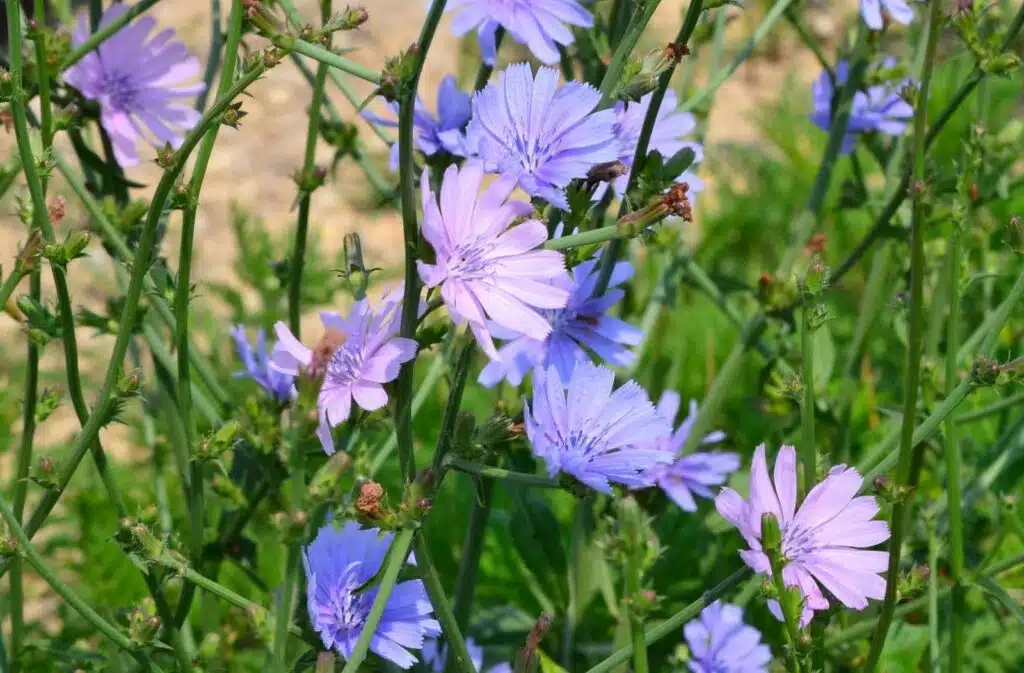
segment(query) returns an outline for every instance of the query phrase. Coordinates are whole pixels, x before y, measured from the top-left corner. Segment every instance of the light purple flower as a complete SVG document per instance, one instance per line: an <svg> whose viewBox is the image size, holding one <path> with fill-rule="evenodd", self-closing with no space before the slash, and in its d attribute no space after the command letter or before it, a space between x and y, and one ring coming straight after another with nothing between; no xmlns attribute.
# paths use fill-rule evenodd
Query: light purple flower
<svg viewBox="0 0 1024 673"><path fill-rule="evenodd" d="M602 98L600 93L588 84L569 82L559 87L557 70L541 67L533 76L529 64L523 63L509 66L473 98L473 116L468 129L469 142L475 147L487 170L515 178L522 189L532 196L541 197L563 209L568 207L563 188L572 180L585 177L593 165L616 160L617 153L613 129L616 113L611 109L593 112Z"/></svg>
<svg viewBox="0 0 1024 673"><path fill-rule="evenodd" d="M855 138L858 134L877 131L887 135L896 136L903 134L913 114L913 108L899 94L894 85L876 85L870 87L865 91L857 91L853 98L848 127L841 146L841 153L847 154L853 151ZM812 93L814 108L811 117L812 122L826 132L830 130L832 122L832 103L834 95L833 84L827 72L822 72L818 79L812 85ZM848 61L841 61L836 64L835 73L838 84L844 84L848 79L849 65ZM886 65L892 60L888 59Z"/></svg>
<svg viewBox="0 0 1024 673"><path fill-rule="evenodd" d="M390 546L394 533L381 533L375 529L360 529L357 523L349 522L340 530L330 525L321 528L313 541L304 551L303 560L307 582L307 606L312 627L320 636L325 648L334 650L347 659L351 656L378 591L377 587L362 589L379 571ZM370 650L403 669L409 669L417 659L407 650L423 648L425 638L438 636L441 631L439 623L431 617L433 609L421 580L398 582L392 590L380 621L370 642Z"/></svg>
<svg viewBox="0 0 1024 673"><path fill-rule="evenodd" d="M157 21L145 15L132 21L66 71L63 76L66 82L80 91L84 97L99 102L102 126L110 136L117 162L126 167L138 164L136 145L140 135L159 147L169 142L177 148L184 139L180 133L192 129L201 117L193 108L174 101L196 95L205 88L202 82L185 84L200 74L199 62L189 55L184 44L173 40L174 30L167 29L148 39ZM104 27L129 10L128 3L115 3L104 13L99 26ZM72 38L72 46L80 46L89 36L86 18L82 16Z"/></svg>
<svg viewBox="0 0 1024 673"><path fill-rule="evenodd" d="M456 156L467 156L469 152L466 145L465 128L471 118L471 100L469 94L459 91L455 78L450 75L444 78L439 85L437 101L437 116L432 115L418 96L415 103L413 124L416 132L416 145L425 156L431 156L442 150ZM395 120L383 118L367 111L362 112L363 117L376 124L394 128L398 126L397 117L399 112L397 103L389 102L386 107L396 116ZM390 156L390 170L398 171L399 150L397 141L391 145Z"/></svg>
<svg viewBox="0 0 1024 673"><path fill-rule="evenodd" d="M250 344L243 325L237 325L230 333L235 342L237 352L245 367L244 371L237 372L234 376L251 378L279 403L284 404L288 403L296 394L292 376L279 371L270 366L270 361L266 351L264 330L260 329L257 334L257 345L255 351Z"/></svg>
<svg viewBox="0 0 1024 673"><path fill-rule="evenodd" d="M883 26L882 10L884 9L891 19L898 23L905 25L909 24L914 18L914 12L905 0L861 0L860 7L861 14L867 26L873 30L881 30Z"/></svg>
<svg viewBox="0 0 1024 673"><path fill-rule="evenodd" d="M592 28L594 23L592 14L583 7L578 0L448 0L446 11L461 10L452 21L452 30L458 38L476 28L483 62L494 66L497 54L495 34L498 27L504 28L512 39L527 46L538 59L548 65L556 64L560 57L556 45L570 45L575 41L570 26L576 26L588 29Z"/></svg>
<svg viewBox="0 0 1024 673"><path fill-rule="evenodd" d="M659 109L648 147L648 152L658 151L666 161L685 148L691 148L695 154L694 165L704 159L702 144L683 139L694 131L696 124L694 116L687 112L675 112L679 101L674 90L668 89ZM643 123L652 101L653 93L648 93L637 102L628 103L621 101L615 105L616 120L614 130L618 151L618 159L630 170L641 134ZM675 180L679 183L686 182L690 187L690 194L703 191L703 183L691 166ZM630 178L628 173L615 179L613 186L618 197L623 196ZM603 191L603 186L595 196L599 199Z"/></svg>
<svg viewBox="0 0 1024 673"><path fill-rule="evenodd" d="M611 493L610 481L633 489L651 485L650 474L655 467L670 462L674 456L657 445L671 432L671 427L658 413L649 400L646 391L634 381L629 381L613 392L614 372L586 361L576 363L567 391L554 365L534 372L532 409L524 402L524 412L527 435L534 453L545 461L549 477L563 471L595 490Z"/></svg>
<svg viewBox="0 0 1024 673"><path fill-rule="evenodd" d="M859 610L868 606L868 599L883 599L887 582L877 574L887 569L888 553L863 549L886 541L890 535L886 522L872 519L880 509L874 497L856 495L864 480L855 469L840 465L833 468L825 480L813 487L797 510L797 465L795 447L786 445L781 448L775 462L774 486L768 475L764 444L755 450L750 477L750 499L746 502L731 488L724 488L716 498L716 506L721 515L739 529L751 549L740 552L741 557L755 572L771 574L769 561L761 546L761 517L768 512L778 520L782 536L781 551L786 563L782 572L784 585L799 587L804 599L802 624L808 623L814 611L827 609L830 603L821 590L820 584L845 606ZM776 602L770 606L777 617L781 616Z"/></svg>
<svg viewBox="0 0 1024 673"><path fill-rule="evenodd" d="M619 262L614 268L607 292L596 298L594 292L599 275L598 260L592 259L576 266L571 271L572 277L557 280L553 283L569 292L566 308L541 311L551 326L551 331L545 339L541 340L520 333L503 330L498 326L491 326L493 336L512 339L498 350L499 360L493 360L482 370L478 381L489 388L505 378L511 385L519 385L527 373L537 366L545 368L552 365L557 369L562 382L569 382L576 362L590 360L590 351L613 366L630 366L635 360L635 353L628 347L638 345L643 330L605 313L623 298L624 292L618 286L628 281L634 273L630 262Z"/></svg>
<svg viewBox="0 0 1024 673"><path fill-rule="evenodd" d="M323 379L318 398L319 424L318 434L327 455L334 454L334 447L331 429L348 419L353 401L364 410L373 411L384 407L388 398L383 385L397 378L401 365L415 357L417 344L415 340L397 336L400 326L401 303L397 292L385 297L380 313L375 313L366 299L355 302L347 319L334 312L321 312L320 316L326 332L314 351L299 342L282 321L275 324L278 341L271 355L271 366L281 372L295 376L300 374Z"/></svg>
<svg viewBox="0 0 1024 673"><path fill-rule="evenodd" d="M678 458L670 465L657 469L654 474L656 484L684 511L692 512L697 510L694 494L707 498L714 498L713 488L725 484L729 475L740 468L740 458L737 454L728 452L696 452ZM677 456L688 438L698 410L696 401L690 400L688 415L681 424L663 443L666 450ZM667 389L662 395L657 406L658 413L670 423L674 423L681 402L679 394ZM712 444L726 439L723 432L715 431L702 438L701 444Z"/></svg>
<svg viewBox="0 0 1024 673"><path fill-rule="evenodd" d="M684 631L691 657L687 663L692 673L766 673L772 657L770 648L760 642L761 635L758 630L744 623L741 607L716 601L703 609L698 618L685 624Z"/></svg>
<svg viewBox="0 0 1024 673"><path fill-rule="evenodd" d="M484 171L478 162L470 160L460 169L450 165L444 175L438 200L430 189L426 171L422 174L423 235L435 252L435 264L417 261L420 277L429 289L440 285L442 298L456 324L468 324L480 346L492 358L498 358L488 325L494 323L508 330L516 330L542 341L551 330L551 324L537 311L565 307L569 292L552 284L567 278L563 256L559 252L536 249L548 239L546 226L534 218L509 228L514 219L532 214L532 206L527 202L507 200L515 186L515 178L506 176L496 180L479 196Z"/></svg>
<svg viewBox="0 0 1024 673"><path fill-rule="evenodd" d="M443 673L448 650L448 646L444 645L438 650L438 641L433 638L424 642L422 649L422 656L423 662L429 666L436 673ZM475 671L481 671L484 657L483 648L477 645L472 638L467 637L465 640L467 650L470 656Z"/></svg>

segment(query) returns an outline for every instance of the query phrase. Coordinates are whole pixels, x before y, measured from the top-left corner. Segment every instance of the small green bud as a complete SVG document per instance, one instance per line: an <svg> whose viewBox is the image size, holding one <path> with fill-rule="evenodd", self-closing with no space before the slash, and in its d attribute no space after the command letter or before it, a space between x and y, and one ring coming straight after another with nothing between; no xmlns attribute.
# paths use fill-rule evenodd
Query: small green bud
<svg viewBox="0 0 1024 673"><path fill-rule="evenodd" d="M780 525L778 520L774 514L765 512L761 518L761 543L765 553L770 556L781 552L782 536Z"/></svg>
<svg viewBox="0 0 1024 673"><path fill-rule="evenodd" d="M167 142L162 149L159 150L157 154L156 160L157 165L167 170L172 169L175 165L177 158L177 154L170 142Z"/></svg>
<svg viewBox="0 0 1024 673"><path fill-rule="evenodd" d="M223 475L216 475L211 482L211 486L213 490L217 495L226 500L236 509L243 509L247 503L247 499L242 489L229 478Z"/></svg>
<svg viewBox="0 0 1024 673"><path fill-rule="evenodd" d="M981 70L986 73L1001 76L1010 75L1020 68L1021 60L1017 55L1011 52L1000 53L982 59L979 65Z"/></svg>
<svg viewBox="0 0 1024 673"><path fill-rule="evenodd" d="M244 118L247 114L242 108L242 102L241 101L230 104L228 108L221 116L221 123L234 129L238 129L242 118Z"/></svg>
<svg viewBox="0 0 1024 673"><path fill-rule="evenodd" d="M37 425L48 419L59 406L62 400L62 393L58 390L48 388L43 390L36 407L35 418Z"/></svg>

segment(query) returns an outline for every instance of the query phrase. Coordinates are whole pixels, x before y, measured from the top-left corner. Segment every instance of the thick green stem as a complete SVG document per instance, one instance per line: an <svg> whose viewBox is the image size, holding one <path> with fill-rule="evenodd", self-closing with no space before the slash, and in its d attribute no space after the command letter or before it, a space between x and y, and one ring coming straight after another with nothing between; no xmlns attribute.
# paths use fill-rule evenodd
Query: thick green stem
<svg viewBox="0 0 1024 673"><path fill-rule="evenodd" d="M465 630L469 623L480 560L482 554L493 497L494 481L488 479L480 480L479 489L474 489L474 498L471 506L467 530L461 553L453 602L453 611L456 623L460 630Z"/></svg>
<svg viewBox="0 0 1024 673"><path fill-rule="evenodd" d="M633 653L633 673L648 673L649 669L647 650L643 625L643 619L635 609L636 603L640 597L642 573L640 566L640 559L633 558L624 571L626 575L625 597L624 598L626 617L628 622Z"/></svg>
<svg viewBox="0 0 1024 673"><path fill-rule="evenodd" d="M969 423L987 418L994 415L999 414L1007 410L1016 408L1024 403L1024 392L1021 392L982 408L972 412L965 413L955 417L955 421L958 425Z"/></svg>
<svg viewBox="0 0 1024 673"><path fill-rule="evenodd" d="M403 566L409 554L416 529L406 528L399 531L394 538L387 554L387 561L381 574L377 592L369 612L362 626L362 630L342 673L355 673L360 670L387 603L398 577L399 572Z"/></svg>
<svg viewBox="0 0 1024 673"><path fill-rule="evenodd" d="M965 616L966 612L964 578L965 563L962 512L961 457L957 433L957 419L951 415L945 420L944 435L944 449L946 469L946 487L948 498L950 572L953 581L952 606L950 614L951 624L951 634L949 656L949 673L959 673L962 669L966 632ZM948 240L947 269L949 313L947 327L945 368L945 385L947 395L951 392L958 374L958 363L960 307L960 223L951 217L947 227Z"/></svg>
<svg viewBox="0 0 1024 673"><path fill-rule="evenodd" d="M424 531L420 530L415 542L415 556L434 612L441 624L445 642L447 646L447 661L454 661L456 669L462 673L476 673L462 633L446 595L438 573L432 561Z"/></svg>
<svg viewBox="0 0 1024 673"><path fill-rule="evenodd" d="M399 168L404 250L404 288L400 335L406 338L414 338L418 319L420 284L416 263L416 253L420 236L417 218L417 207L415 169L413 159L414 143L413 134L416 92L427 54L447 0L435 0L431 6L417 42L416 62L412 74L402 84L399 100ZM412 481L415 471L411 408L413 396L412 388L416 357L402 365L396 385L395 410L397 444L400 467L403 478L407 483Z"/></svg>
<svg viewBox="0 0 1024 673"><path fill-rule="evenodd" d="M927 120L927 102L935 60L938 34L942 19L940 2L932 0L928 22L925 60L914 115L914 152L913 175L915 187L912 205L909 317L908 348L904 380L903 424L896 483L909 487L911 492L916 485L918 470L912 470L920 445L914 443L914 436L920 377L924 307L923 279L927 271L924 253L925 219L925 163ZM889 560L885 595L867 659L865 670L871 673L876 669L891 623L897 599L897 586L901 558L903 537L910 523L909 519L914 508L913 497L894 504L891 521L892 536L889 541Z"/></svg>
<svg viewBox="0 0 1024 673"><path fill-rule="evenodd" d="M801 310L801 340L803 393L801 409L802 444L800 452L803 478L800 488L800 502L816 481L816 468L817 452L815 438L815 416L814 369L813 370L814 357L812 316L815 310L815 306L812 300L804 304Z"/></svg>
<svg viewBox="0 0 1024 673"><path fill-rule="evenodd" d="M432 468L436 470L441 467L442 461L450 450L463 395L476 345L475 341L467 335L461 349L453 370L452 385L442 417L438 437L432 462Z"/></svg>
<svg viewBox="0 0 1024 673"><path fill-rule="evenodd" d="M211 90L213 81L219 68L222 55L222 48L223 36L221 28L221 0L210 0L210 43L208 51L208 56L203 79L205 87L196 97L195 108L200 113L205 109Z"/></svg>
<svg viewBox="0 0 1024 673"><path fill-rule="evenodd" d="M485 465L465 460L454 455L449 455L442 461L442 466L446 469L453 469L468 474L475 475L489 479L503 480L541 488L561 488L560 482L555 479L532 474L512 471L502 468Z"/></svg>
<svg viewBox="0 0 1024 673"><path fill-rule="evenodd" d="M787 645L787 653L790 664L790 673L801 673L800 660L796 649L800 640L799 622L799 615L793 614L791 610L785 607L785 602L781 598L787 591L783 577L783 565L777 551L768 554L771 567L773 583L780 596L780 602L785 626L784 632Z"/></svg>
<svg viewBox="0 0 1024 673"><path fill-rule="evenodd" d="M308 235L312 190L300 188L300 196L298 208L298 216L290 272L288 293L289 327L297 339L300 335L302 278ZM321 116L320 111L323 105L328 67L325 63L321 62L317 68L313 90L306 140L303 165L300 174L300 180L313 181L313 173L316 169L315 156ZM321 6L329 8L329 0ZM329 19L329 10L325 21Z"/></svg>
<svg viewBox="0 0 1024 673"><path fill-rule="evenodd" d="M669 635L677 635L678 630L686 623L694 618L706 607L743 581L751 571L744 567L733 572L729 577L694 601L658 625L645 631L644 642L649 646ZM618 650L595 666L586 673L609 673L629 661L634 646L631 644Z"/></svg>
<svg viewBox="0 0 1024 673"><path fill-rule="evenodd" d="M0 514L17 543L17 553L41 576L43 580L73 608L86 621L105 637L137 660L144 670L163 673L162 669L153 662L145 651L134 646L128 637L102 617L58 577L56 573L49 569L40 555L32 546L28 537L4 498L0 495Z"/></svg>
<svg viewBox="0 0 1024 673"><path fill-rule="evenodd" d="M318 61L331 67L348 73L373 84L380 84L380 74L362 65L346 59L323 47L288 35L276 35L271 38L275 45L287 51L293 51Z"/></svg>

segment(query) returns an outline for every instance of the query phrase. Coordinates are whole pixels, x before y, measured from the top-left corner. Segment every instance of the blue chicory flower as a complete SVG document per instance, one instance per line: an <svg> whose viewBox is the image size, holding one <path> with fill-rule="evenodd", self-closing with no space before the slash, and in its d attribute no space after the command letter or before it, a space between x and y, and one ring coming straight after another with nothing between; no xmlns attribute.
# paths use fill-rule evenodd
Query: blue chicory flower
<svg viewBox="0 0 1024 673"><path fill-rule="evenodd" d="M270 366L270 361L266 350L264 330L260 329L257 334L257 345L255 351L249 342L243 325L237 325L230 333L235 342L238 355L245 367L244 371L237 372L234 376L251 378L280 404L286 404L295 396L296 392L293 382L293 376L279 371Z"/></svg>
<svg viewBox="0 0 1024 673"><path fill-rule="evenodd" d="M471 100L469 94L459 90L455 78L449 74L439 84L437 99L437 117L430 113L418 95L415 103L413 124L416 132L416 145L425 156L432 156L441 150L456 156L467 156L469 152L466 142L465 128L471 118ZM388 102L387 107L397 119L387 119L366 111L361 114L364 118L376 124L393 128L398 126L397 117L399 112L397 103ZM397 141L391 145L389 166L392 171L398 171L399 149Z"/></svg>
<svg viewBox="0 0 1024 673"><path fill-rule="evenodd" d="M199 94L205 88L202 82L186 84L200 75L200 66L197 59L189 55L184 43L173 40L174 30L167 29L148 39L157 22L152 17L144 16L135 19L86 55L63 74L64 80L81 92L84 97L99 102L101 124L110 137L116 159L121 166L130 167L139 163L136 147L138 139L152 137L151 143L158 147L168 143L177 148L183 140L182 131L189 131L199 122L200 114L190 106L175 101ZM98 28L105 27L129 10L128 3L114 3L104 12ZM89 37L87 19L82 16L72 38L72 46L82 45Z"/></svg>
<svg viewBox="0 0 1024 673"><path fill-rule="evenodd" d="M905 25L909 24L914 18L914 12L905 0L861 0L860 11L866 25L873 30L881 30L883 26L883 18L882 14L883 8L890 18L898 23Z"/></svg>
<svg viewBox="0 0 1024 673"><path fill-rule="evenodd" d="M893 136L901 135L905 131L907 124L913 115L913 109L891 85L876 85L854 94L847 132L843 139L840 151L845 155L853 151L855 138L858 134L876 131ZM832 121L832 106L835 90L828 72L823 72L812 86L812 93L814 109L810 118L818 127L827 132L830 130ZM848 79L849 65L848 61L841 61L836 65L835 74L838 85L844 84ZM885 64L892 63L888 59Z"/></svg>
<svg viewBox="0 0 1024 673"><path fill-rule="evenodd" d="M773 479L769 479L764 444L756 448L751 466L749 499L745 500L732 488L724 488L715 499L720 514L738 529L750 548L740 552L741 559L757 573L772 574L770 562L761 545L761 523L763 514L772 514L778 522L782 535L781 552L785 559L782 576L785 586L798 586L804 599L801 625L807 625L816 610L825 610L830 606L819 583L844 605L861 611L868 606L868 599L883 599L887 582L878 574L887 570L888 556L887 552L865 549L886 541L890 535L887 522L873 519L880 509L874 496L857 496L864 479L855 469L842 465L834 466L825 479L812 488L797 507L797 464L795 447L783 445L776 458ZM769 608L778 619L782 618L778 603L770 600Z"/></svg>
<svg viewBox="0 0 1024 673"><path fill-rule="evenodd" d="M499 359L493 360L481 371L478 381L484 386L491 387L503 379L514 385L519 385L527 373L537 366L544 368L555 366L563 382L569 382L577 362L591 359L590 351L613 366L629 366L635 361L635 353L628 347L638 345L643 330L605 313L623 298L625 292L618 287L632 278L633 270L629 262L617 263L611 276L608 289L603 295L595 297L594 292L599 274L597 258L582 263L573 268L571 280L567 277L552 282L570 292L567 304L563 309L551 309L540 312L551 325L551 332L543 340L515 331L504 330L495 324L490 330L496 337L512 339L498 350Z"/></svg>
<svg viewBox="0 0 1024 673"><path fill-rule="evenodd" d="M313 541L304 551L303 560L307 582L307 606L312 627L319 634L325 648L334 650L347 659L351 656L379 588L362 588L378 573L391 544L393 533L381 534L377 529L361 529L356 523L348 522L340 530L331 525L321 528ZM426 638L439 636L441 632L439 623L432 617L433 609L421 580L398 582L392 590L379 623L370 642L370 651L404 669L409 669L416 661L416 657L407 650L423 648Z"/></svg>
<svg viewBox="0 0 1024 673"><path fill-rule="evenodd" d="M440 286L442 297L455 324L467 324L484 352L493 359L499 358L492 340L490 324L517 331L542 340L551 332L551 325L538 311L565 307L569 293L558 284L567 277L563 255L559 252L537 249L549 238L545 225L534 218L508 228L515 219L532 214L532 206L525 201L507 200L515 186L515 177L505 176L492 183L481 196L479 191L484 175L481 163L470 159L460 169L452 165L445 171L438 199L431 190L426 170L422 174L423 236L435 252L435 263L417 261L419 275L428 288Z"/></svg>
<svg viewBox="0 0 1024 673"><path fill-rule="evenodd" d="M716 601L703 609L698 618L684 625L684 633L691 655L687 665L692 673L767 673L772 656L769 646L760 642L762 636L758 630L744 623L741 607Z"/></svg>
<svg viewBox="0 0 1024 673"><path fill-rule="evenodd" d="M323 378L318 398L319 425L318 435L328 456L335 452L331 429L349 418L353 401L364 410L373 411L386 405L388 397L382 385L397 378L402 364L414 358L418 348L416 340L397 336L400 326L401 303L400 292L396 291L385 297L380 312L374 312L366 299L355 302L347 319L334 312L321 312L320 317L325 329L325 335L313 350L300 343L282 321L275 324L278 341L271 355L271 367L286 374L308 376L313 379Z"/></svg>
<svg viewBox="0 0 1024 673"><path fill-rule="evenodd" d="M684 511L693 512L697 510L694 494L710 499L716 495L711 489L725 484L729 475L740 468L740 458L738 454L729 452L695 452L678 458L671 463L655 471L655 483ZM664 442L664 448L677 456L688 438L698 411L697 402L691 399L687 416L680 425ZM662 395L657 406L658 413L670 423L674 423L682 400L677 392L667 390ZM725 434L719 430L705 435L700 444L711 444L725 440Z"/></svg>
<svg viewBox="0 0 1024 673"><path fill-rule="evenodd" d="M594 165L616 160L618 155L613 128L616 113L611 109L594 112L602 95L588 83L568 82L559 87L557 70L542 67L533 75L528 63L510 65L473 98L473 116L468 129L469 142L475 149L488 171L516 178L519 187L532 196L540 197L561 208L569 208L563 189L574 178L583 178Z"/></svg>
<svg viewBox="0 0 1024 673"><path fill-rule="evenodd" d="M594 22L592 14L583 7L578 0L448 0L446 11L459 11L452 21L452 29L455 35L460 37L473 29L477 30L482 59L487 65L494 65L497 56L496 31L499 27L504 28L512 39L527 46L538 59L548 65L557 64L560 58L557 45L570 45L575 41L569 25L588 29L593 28Z"/></svg>
<svg viewBox="0 0 1024 673"><path fill-rule="evenodd" d="M532 408L524 401L524 412L527 435L534 453L545 461L549 477L563 471L595 490L611 493L610 481L633 489L650 486L654 468L670 462L675 457L658 443L670 434L672 428L657 412L643 388L634 381L629 381L613 392L614 372L587 361L578 361L574 369L566 391L556 366L536 370L534 374Z"/></svg>

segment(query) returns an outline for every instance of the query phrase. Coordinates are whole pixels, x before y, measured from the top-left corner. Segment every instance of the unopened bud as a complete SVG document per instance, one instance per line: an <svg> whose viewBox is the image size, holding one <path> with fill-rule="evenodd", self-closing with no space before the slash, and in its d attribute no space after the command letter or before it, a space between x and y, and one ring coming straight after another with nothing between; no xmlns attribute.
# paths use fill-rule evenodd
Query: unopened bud
<svg viewBox="0 0 1024 673"><path fill-rule="evenodd" d="M247 114L242 108L242 101L230 104L227 110L222 114L221 121L223 124L235 129L239 128L240 122Z"/></svg>
<svg viewBox="0 0 1024 673"><path fill-rule="evenodd" d="M774 514L770 513L763 513L761 519L761 543L765 553L769 555L776 554L781 551L782 539L781 529L778 520Z"/></svg>
<svg viewBox="0 0 1024 673"><path fill-rule="evenodd" d="M164 147L158 150L156 161L157 165L164 169L169 170L175 166L177 154L170 142L167 142Z"/></svg>

